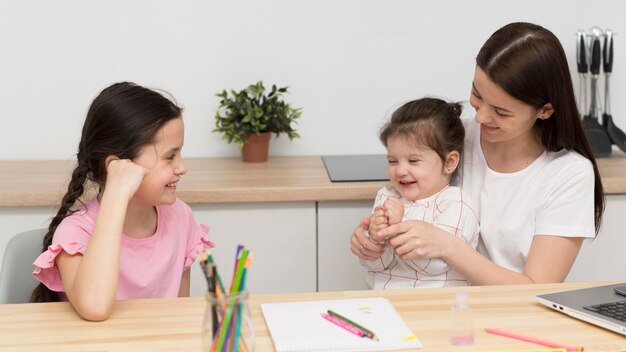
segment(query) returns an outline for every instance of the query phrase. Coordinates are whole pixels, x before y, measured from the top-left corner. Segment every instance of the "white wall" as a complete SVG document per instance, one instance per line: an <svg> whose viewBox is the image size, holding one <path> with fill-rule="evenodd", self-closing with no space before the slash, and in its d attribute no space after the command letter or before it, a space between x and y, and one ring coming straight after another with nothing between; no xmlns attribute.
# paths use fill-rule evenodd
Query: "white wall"
<svg viewBox="0 0 626 352"><path fill-rule="evenodd" d="M67 159L75 153L81 125L89 103L102 88L116 81L129 80L148 86L161 88L173 93L186 109L186 157L238 155L238 150L210 131L214 126L213 118L218 101L214 94L224 88L241 88L258 80L292 87L288 101L303 109L303 116L297 128L303 138L290 142L285 136L273 141L271 155L351 154L384 152L375 135L386 115L401 102L424 95L434 95L456 100L467 99L473 74L474 58L481 45L494 30L511 21L526 21L538 23L552 30L563 42L570 61L571 71L575 72L575 32L596 25L616 31L612 112L618 125L626 129L626 109L618 98L626 87L626 20L626 1L612 1L519 1L457 0L453 1L293 0L208 1L122 0L96 1L0 0L0 99L2 127L0 131L0 159Z"/></svg>

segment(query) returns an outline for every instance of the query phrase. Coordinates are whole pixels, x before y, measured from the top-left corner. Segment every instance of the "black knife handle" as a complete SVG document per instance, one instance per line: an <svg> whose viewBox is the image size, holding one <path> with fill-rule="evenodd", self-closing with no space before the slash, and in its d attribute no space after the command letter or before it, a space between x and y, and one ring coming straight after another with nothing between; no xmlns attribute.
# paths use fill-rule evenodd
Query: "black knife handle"
<svg viewBox="0 0 626 352"><path fill-rule="evenodd" d="M592 41L591 65L590 70L593 75L598 75L600 71L601 58L601 54L600 41L599 37L593 37Z"/></svg>
<svg viewBox="0 0 626 352"><path fill-rule="evenodd" d="M580 30L577 34L577 57L578 73L588 73L587 54L587 47L585 38L586 34Z"/></svg>
<svg viewBox="0 0 626 352"><path fill-rule="evenodd" d="M613 57L613 35L612 31L608 30L605 33L605 38L603 52L603 69L605 73L612 73Z"/></svg>

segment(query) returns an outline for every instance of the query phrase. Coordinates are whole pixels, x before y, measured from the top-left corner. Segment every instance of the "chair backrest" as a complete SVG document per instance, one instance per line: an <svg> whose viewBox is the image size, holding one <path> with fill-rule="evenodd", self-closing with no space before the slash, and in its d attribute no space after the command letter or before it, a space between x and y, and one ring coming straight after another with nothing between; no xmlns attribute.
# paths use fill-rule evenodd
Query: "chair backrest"
<svg viewBox="0 0 626 352"><path fill-rule="evenodd" d="M27 303L33 290L39 282L32 276L33 266L32 264L41 253L43 237L48 229L42 228L19 233L11 238L6 246L0 273L0 304L11 303Z"/></svg>

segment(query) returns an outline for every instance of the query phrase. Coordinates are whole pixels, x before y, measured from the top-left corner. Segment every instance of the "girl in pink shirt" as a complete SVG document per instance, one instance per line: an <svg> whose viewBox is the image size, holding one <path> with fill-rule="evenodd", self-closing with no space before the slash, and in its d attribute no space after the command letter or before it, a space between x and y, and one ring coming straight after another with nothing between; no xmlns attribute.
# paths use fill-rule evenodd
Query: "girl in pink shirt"
<svg viewBox="0 0 626 352"><path fill-rule="evenodd" d="M34 263L34 275L41 283L34 291L30 301L37 302L68 300L80 316L88 320L100 321L109 318L116 299L189 296L190 267L196 258L198 251L213 244L206 238L208 227L197 224L188 205L176 198L176 184L187 171L181 156L184 139L184 128L181 108L159 93L132 83L121 82L104 89L91 104L83 128L77 156L77 164L57 215L53 218L43 242L43 252ZM97 193L95 199L85 200L85 190L93 186Z"/></svg>

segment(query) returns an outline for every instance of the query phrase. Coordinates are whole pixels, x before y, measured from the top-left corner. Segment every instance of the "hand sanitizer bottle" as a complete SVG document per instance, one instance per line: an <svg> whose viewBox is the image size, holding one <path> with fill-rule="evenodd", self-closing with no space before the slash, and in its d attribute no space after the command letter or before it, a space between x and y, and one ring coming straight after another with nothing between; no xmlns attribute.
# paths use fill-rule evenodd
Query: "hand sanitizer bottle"
<svg viewBox="0 0 626 352"><path fill-rule="evenodd" d="M467 292L456 292L456 301L451 310L451 327L450 342L454 345L462 345L473 344L474 340L472 324L471 310L468 303L468 296Z"/></svg>

